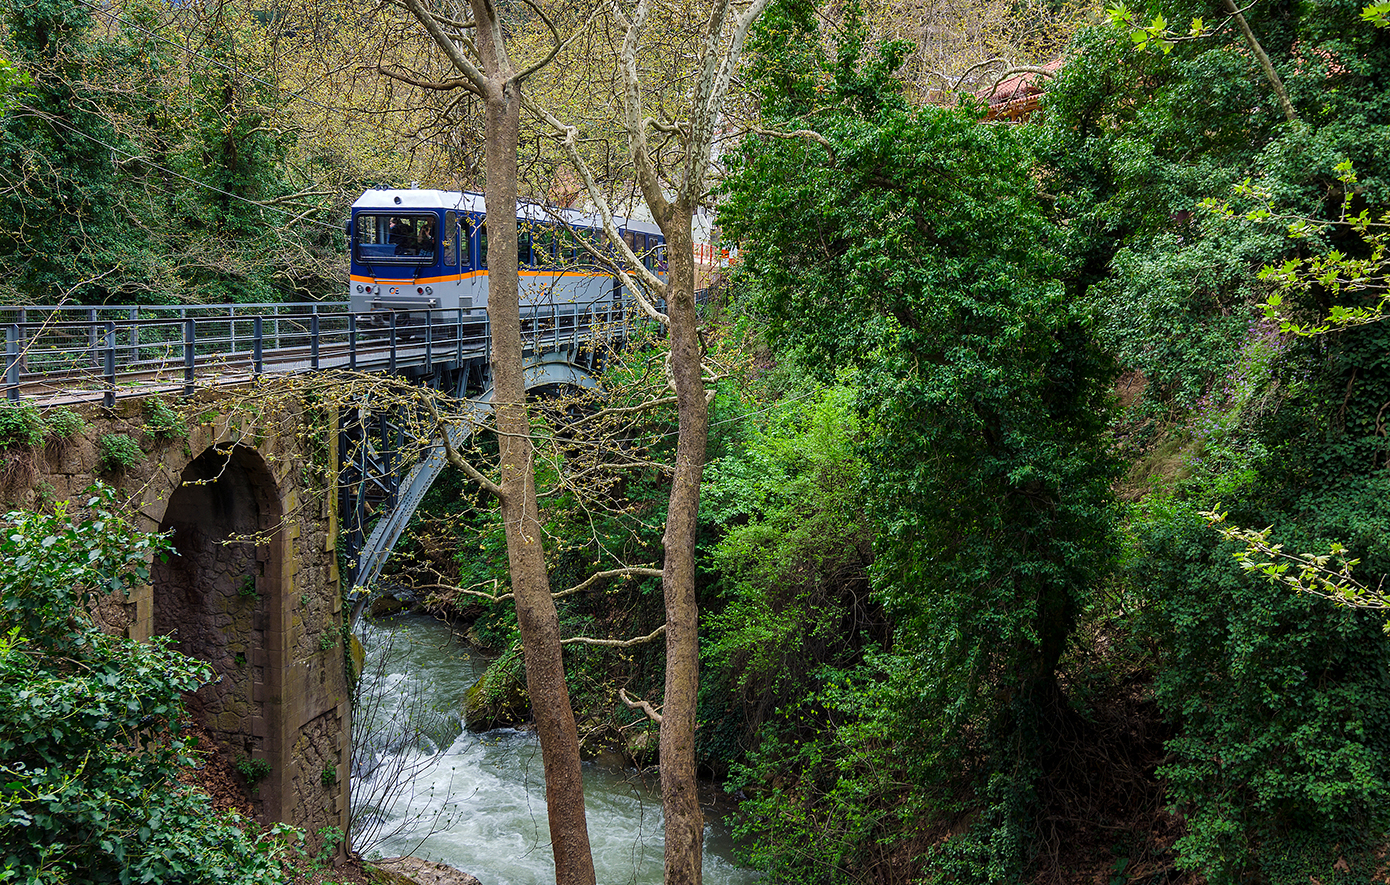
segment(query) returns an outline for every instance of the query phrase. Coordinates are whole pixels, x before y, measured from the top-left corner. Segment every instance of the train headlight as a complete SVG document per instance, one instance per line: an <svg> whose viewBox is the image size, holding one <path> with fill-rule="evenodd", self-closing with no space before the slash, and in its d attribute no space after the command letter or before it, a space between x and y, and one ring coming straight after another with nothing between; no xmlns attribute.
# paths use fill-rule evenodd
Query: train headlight
<svg viewBox="0 0 1390 885"><path fill-rule="evenodd" d="M426 286L424 289L424 294L428 295L432 295L432 287Z"/></svg>

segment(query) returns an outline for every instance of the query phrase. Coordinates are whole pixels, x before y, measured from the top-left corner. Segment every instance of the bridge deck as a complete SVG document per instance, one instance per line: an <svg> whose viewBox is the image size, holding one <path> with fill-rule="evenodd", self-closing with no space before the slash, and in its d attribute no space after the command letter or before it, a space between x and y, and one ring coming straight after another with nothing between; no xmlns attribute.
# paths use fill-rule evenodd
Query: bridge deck
<svg viewBox="0 0 1390 885"><path fill-rule="evenodd" d="M380 311L353 314L347 302L291 304L80 307L26 306L0 308L0 327L5 329L3 383L9 400L46 406L92 402L113 406L118 399L181 394L268 378L335 370L408 374L462 398L485 372L492 345L490 320L484 310ZM342 527L353 589L372 583L421 499L445 465L444 445L436 441L414 456L398 454L388 414L366 415L357 410L340 428L338 477ZM529 385L580 382L586 369L567 365L628 338L635 322L621 306L606 300L584 305L548 305L523 314L522 329ZM460 445L491 410L489 389L460 411L468 417L451 428L450 436Z"/></svg>
<svg viewBox="0 0 1390 885"><path fill-rule="evenodd" d="M33 400L45 405L99 401L109 406L121 398L193 392L197 388L240 384L261 376L293 374L336 369L369 372L417 372L489 357L491 346L491 326L485 310L442 310L426 311L379 311L352 314L346 302L308 304L85 308L17 307L0 309L0 324L6 331L4 384L9 401ZM630 320L607 300L565 311L554 305L531 311L522 321L523 340L530 354L565 348L573 350L595 341L627 338Z"/></svg>

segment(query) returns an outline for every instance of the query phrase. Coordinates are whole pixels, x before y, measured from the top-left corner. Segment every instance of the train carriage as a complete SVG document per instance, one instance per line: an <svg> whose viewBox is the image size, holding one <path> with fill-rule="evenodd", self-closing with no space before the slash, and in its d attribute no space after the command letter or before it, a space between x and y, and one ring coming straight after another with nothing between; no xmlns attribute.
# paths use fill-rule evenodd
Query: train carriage
<svg viewBox="0 0 1390 885"><path fill-rule="evenodd" d="M483 314L488 305L487 228L483 195L428 189L376 189L365 192L353 205L348 230L351 252L350 299L353 312L378 314L382 326L395 311L398 325L426 323L431 311L442 311L438 319ZM551 317L560 322L600 306L606 311L626 299L619 279L596 261L576 238L584 238L610 254L598 216L526 203L517 203L520 297L523 317ZM666 272L665 241L654 224L619 217L615 222L622 237L646 265L662 277Z"/></svg>

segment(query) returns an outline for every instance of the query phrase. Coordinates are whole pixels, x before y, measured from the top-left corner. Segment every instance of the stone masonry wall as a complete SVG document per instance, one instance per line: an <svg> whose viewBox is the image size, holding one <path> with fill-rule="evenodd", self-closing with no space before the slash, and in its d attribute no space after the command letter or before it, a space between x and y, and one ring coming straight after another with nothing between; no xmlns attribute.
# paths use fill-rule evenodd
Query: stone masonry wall
<svg viewBox="0 0 1390 885"><path fill-rule="evenodd" d="M243 756L268 762L272 770L254 794L261 817L302 826L314 842L321 828L346 826L350 705L341 635L342 609L336 546L336 505L326 453L335 451L336 423L291 404L268 415L240 407L247 400L244 388L200 393L194 400L168 400L188 421L186 434L152 432L145 400L123 400L114 408L78 407L90 427L82 435L30 451L9 451L0 474L0 496L8 506L42 507L59 500L77 500L97 478L117 488L140 529L172 531L177 556L154 570L151 583L129 597L102 600L94 613L105 628L140 639L175 632L182 651L210 663L223 679L190 697L189 706L234 760ZM138 442L143 458L123 470L108 472L100 464L99 440L107 434L123 434Z"/></svg>

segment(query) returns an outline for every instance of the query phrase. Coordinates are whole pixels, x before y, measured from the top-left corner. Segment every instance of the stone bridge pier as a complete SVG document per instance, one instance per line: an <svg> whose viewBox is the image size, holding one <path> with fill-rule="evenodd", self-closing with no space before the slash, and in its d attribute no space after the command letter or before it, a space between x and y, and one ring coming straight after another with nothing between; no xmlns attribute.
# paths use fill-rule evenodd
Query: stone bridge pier
<svg viewBox="0 0 1390 885"><path fill-rule="evenodd" d="M350 697L342 626L343 610L338 567L334 453L337 430L332 415L281 406L282 414L247 419L228 407L237 395L234 390L225 400L214 391L200 395L185 433L147 424L150 406L138 399L120 401L115 408L84 407L88 428L81 436L29 452L29 471L6 491L9 501L36 507L54 500L79 499L83 490L99 479L117 487L141 529L171 532L175 555L154 564L149 585L98 607L103 626L139 639L172 634L180 651L212 665L219 678L188 698L189 711L205 728L224 757L244 771L263 775L250 791L258 817L302 826L316 844L320 829L347 827L350 723ZM102 462L101 439L118 433L138 442L143 458L118 468Z"/></svg>

